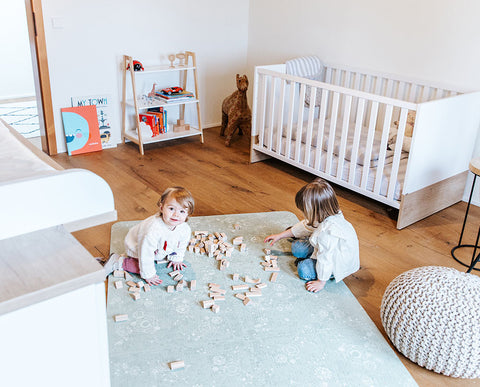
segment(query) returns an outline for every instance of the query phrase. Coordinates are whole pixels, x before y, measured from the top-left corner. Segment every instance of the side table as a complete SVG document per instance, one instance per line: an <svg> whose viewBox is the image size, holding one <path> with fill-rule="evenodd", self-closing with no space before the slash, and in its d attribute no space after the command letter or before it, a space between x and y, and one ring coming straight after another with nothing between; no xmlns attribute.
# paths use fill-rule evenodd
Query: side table
<svg viewBox="0 0 480 387"><path fill-rule="evenodd" d="M471 202L473 194L477 176L480 176L480 156L471 160L469 164L469 169L474 175L470 194L465 215L461 232L458 244L451 250L451 254L454 259L458 262L464 266L468 268L466 273L470 273L473 270L480 271L480 269L474 267L480 259L480 253L476 255L477 251L480 247L478 244L480 235L480 227L479 227L476 238L475 244L462 244L462 240L466 225ZM464 247L473 248L473 251L470 263L468 264L461 261L455 254L457 249L466 248Z"/></svg>

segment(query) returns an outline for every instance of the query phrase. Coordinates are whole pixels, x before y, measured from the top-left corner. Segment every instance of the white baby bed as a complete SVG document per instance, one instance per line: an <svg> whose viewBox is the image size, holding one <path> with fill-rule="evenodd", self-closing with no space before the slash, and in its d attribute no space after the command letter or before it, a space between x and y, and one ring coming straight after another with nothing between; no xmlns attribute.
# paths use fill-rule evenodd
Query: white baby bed
<svg viewBox="0 0 480 387"><path fill-rule="evenodd" d="M437 85L430 85L389 75L369 72L344 66L326 65L320 79L314 80L287 74L285 64L255 67L252 130L251 163L273 157L400 210L396 228L402 228L462 200L468 169L480 123L480 92L462 93ZM416 114L410 152L401 151L409 111ZM394 121L398 121L398 132L396 142L388 144ZM308 106L304 103L307 96L310 100Z"/></svg>
<svg viewBox="0 0 480 387"><path fill-rule="evenodd" d="M64 169L45 154L36 148L19 134L11 126L0 120L0 240L63 224L69 232L117 220L117 213L115 209L113 193L106 181L92 172L82 169Z"/></svg>

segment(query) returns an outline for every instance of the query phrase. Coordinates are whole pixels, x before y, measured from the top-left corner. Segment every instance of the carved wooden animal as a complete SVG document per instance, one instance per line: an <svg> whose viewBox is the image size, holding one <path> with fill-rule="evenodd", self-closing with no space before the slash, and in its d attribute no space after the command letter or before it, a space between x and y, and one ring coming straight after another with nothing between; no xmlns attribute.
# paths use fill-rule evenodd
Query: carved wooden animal
<svg viewBox="0 0 480 387"><path fill-rule="evenodd" d="M243 133L250 135L251 131L251 111L248 105L246 93L248 89L248 79L246 75L240 76L236 73L236 84L238 90L234 92L223 101L222 106L222 124L220 134L222 136L226 135L225 145L230 146L231 139L237 129L239 130L239 135L243 135Z"/></svg>

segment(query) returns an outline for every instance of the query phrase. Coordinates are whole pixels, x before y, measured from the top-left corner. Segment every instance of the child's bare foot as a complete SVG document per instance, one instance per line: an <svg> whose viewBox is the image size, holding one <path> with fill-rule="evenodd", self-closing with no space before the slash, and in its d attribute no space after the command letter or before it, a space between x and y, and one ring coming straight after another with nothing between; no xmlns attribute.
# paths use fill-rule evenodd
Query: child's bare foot
<svg viewBox="0 0 480 387"><path fill-rule="evenodd" d="M314 280L315 281L310 281L306 283L306 287L307 291L316 293L317 292L321 291L324 287L326 283L326 281Z"/></svg>

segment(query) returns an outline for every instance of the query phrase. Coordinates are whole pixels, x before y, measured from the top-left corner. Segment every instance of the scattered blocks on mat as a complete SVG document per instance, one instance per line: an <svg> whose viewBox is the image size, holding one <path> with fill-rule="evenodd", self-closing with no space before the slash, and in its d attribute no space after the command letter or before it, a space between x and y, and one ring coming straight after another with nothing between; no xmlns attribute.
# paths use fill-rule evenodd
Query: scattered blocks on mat
<svg viewBox="0 0 480 387"><path fill-rule="evenodd" d="M123 282L119 280L120 281L115 281L114 283L114 287L117 289L123 288Z"/></svg>

